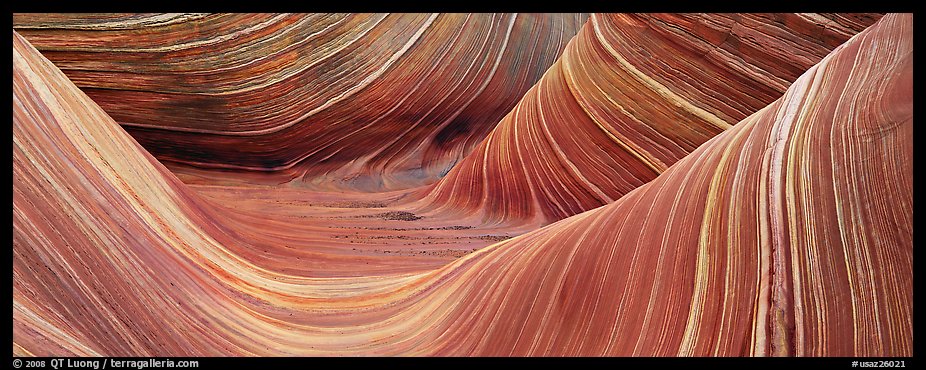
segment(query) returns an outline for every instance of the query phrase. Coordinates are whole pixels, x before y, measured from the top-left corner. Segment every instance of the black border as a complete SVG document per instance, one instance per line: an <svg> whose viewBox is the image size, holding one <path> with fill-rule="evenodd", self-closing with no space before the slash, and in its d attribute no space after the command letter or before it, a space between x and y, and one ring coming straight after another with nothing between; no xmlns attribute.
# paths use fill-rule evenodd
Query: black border
<svg viewBox="0 0 926 370"><path fill-rule="evenodd" d="M12 12L19 12L242 12L433 12L685 12L700 11L741 12L893 12L914 13L914 40L922 40L921 23L916 21L916 7L912 1L871 0L865 1L834 0L818 1L713 1L709 2L687 1L654 2L650 1L586 1L538 0L528 5L496 0L492 2L469 1L453 3L440 1L424 2L404 0L396 1L368 2L343 0L302 2L281 0L196 2L172 0L146 1L103 1L95 0L73 1L13 0L9 22L12 29ZM133 360L148 358L177 361L197 360L201 369L268 366L327 365L355 365L419 367L432 368L436 365L451 363L455 366L469 366L482 364L563 367L572 365L702 367L725 366L788 366L840 368L853 368L852 361L865 362L901 360L908 369L916 365L913 357L857 357L799 358L633 358L619 357L597 358L580 357L560 358L492 358L487 357L453 358L387 358L265 357L100 357L100 364L108 359ZM51 368L51 359L64 359L68 357L13 357L11 361L26 360L45 361L45 368ZM11 267L5 277L12 303L12 246L6 266ZM914 320L914 357L919 351L917 336L922 321ZM913 284L916 297L921 274L914 268ZM918 84L914 84L914 96L924 96ZM914 266L922 253L913 247ZM12 321L9 333L8 348L12 349ZM12 181L12 153L9 164ZM914 78L918 80L916 69L914 65ZM917 197L914 191L914 205Z"/></svg>
<svg viewBox="0 0 926 370"><path fill-rule="evenodd" d="M520 358L494 357L429 357L425 358L395 357L370 357L360 358L338 357L277 357L269 358L249 357L245 358L225 357L101 357L99 358L80 358L80 360L98 360L100 370L104 361L113 360L137 360L152 359L178 361L198 361L198 367L189 367L184 369L204 369L251 368L273 366L287 368L299 365L306 366L341 366L368 365L380 367L425 368L433 370L437 366L448 363L462 367L490 364L504 366L530 366L538 368L563 368L576 365L585 366L654 366L672 368L710 368L720 366L726 367L730 366L739 367L759 365L780 368L796 366L805 367L820 367L842 369L864 369L864 363L887 361L903 361L903 368L915 368L913 357L883 357L769 358L730 357L724 358L697 357L689 358L665 357L530 357ZM19 358L13 357L22 361L45 361L45 367L28 367L32 368L52 368L51 361L56 359L67 364L66 359L79 359L72 357L41 357ZM57 369L80 369L80 367L61 366ZM109 366L105 369L138 369L136 368L118 368ZM28 369L24 365L18 369ZM145 369L158 369L153 367Z"/></svg>
<svg viewBox="0 0 926 370"><path fill-rule="evenodd" d="M667 1L629 1L609 0L605 1L537 0L527 3L498 0L445 1L395 0L388 1L348 0L297 1L289 0L186 1L180 0L139 1L91 0L69 1L35 0L29 1L13 0L12 12L354 12L358 13L375 12L525 12L529 13L558 12L878 12L882 13L899 12L913 12L916 8L912 1L884 0L853 1L849 0L779 1L761 1L727 0L699 1L671 0Z"/></svg>

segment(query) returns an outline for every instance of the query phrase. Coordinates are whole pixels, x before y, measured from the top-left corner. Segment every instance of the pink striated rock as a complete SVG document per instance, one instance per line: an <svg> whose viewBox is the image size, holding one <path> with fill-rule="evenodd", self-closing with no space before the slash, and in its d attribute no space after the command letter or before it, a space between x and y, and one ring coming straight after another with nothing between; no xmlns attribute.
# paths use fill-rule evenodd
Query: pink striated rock
<svg viewBox="0 0 926 370"><path fill-rule="evenodd" d="M190 184L290 183L315 189L396 190L432 182L474 148L548 68L589 15L578 14L276 14L152 15L16 14L13 26L146 148Z"/></svg>
<svg viewBox="0 0 926 370"><path fill-rule="evenodd" d="M831 356L874 357L912 355L912 239L913 15L892 13L844 43L799 76L782 96L706 142L617 200L499 243L483 244L458 258L410 253L437 249L385 241L389 253L369 254L371 247L345 241L380 241L390 236L435 237L429 241L456 243L454 236L479 236L489 230L521 230L447 216L472 212L473 220L495 211L467 208L441 214L418 213L410 190L371 195L310 192L295 188L186 185L125 132L112 118L14 30L13 36L13 355L61 356L304 355L442 355ZM550 169L524 177L532 188L555 195L544 176L560 178L572 168L530 157L516 165ZM524 140L525 145L561 145L559 151L536 152L571 160L596 149L595 140L579 140L569 148L558 142ZM543 93L570 86L565 71L561 80L544 77L532 91L539 114L556 101ZM499 138L523 126L505 122L489 137L487 147ZM569 64L569 52L557 65Z"/></svg>
<svg viewBox="0 0 926 370"><path fill-rule="evenodd" d="M698 15L595 14L566 48L562 56L474 151L429 190L420 191L421 212L466 215L487 223L526 222L546 224L614 201L650 180L709 139L781 96L786 87L802 73L842 42L879 18L871 15L718 14Z"/></svg>

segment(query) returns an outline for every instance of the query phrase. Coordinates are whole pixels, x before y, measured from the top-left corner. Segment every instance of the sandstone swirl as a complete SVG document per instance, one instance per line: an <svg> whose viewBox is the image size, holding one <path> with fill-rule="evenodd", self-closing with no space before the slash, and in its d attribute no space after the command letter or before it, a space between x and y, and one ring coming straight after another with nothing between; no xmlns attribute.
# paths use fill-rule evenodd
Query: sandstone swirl
<svg viewBox="0 0 926 370"><path fill-rule="evenodd" d="M470 156L454 167L446 177L423 194L422 212L446 212L478 216L488 223L530 219L546 224L611 202L652 179L707 140L781 96L787 86L832 49L879 18L874 15L675 15L595 14L567 47L562 56Z"/></svg>
<svg viewBox="0 0 926 370"><path fill-rule="evenodd" d="M723 18L593 16L554 65L483 143L434 186L377 194L345 194L285 188L186 184L154 157L96 103L16 31L13 36L13 355L63 356L74 355L472 355L885 356L913 355L912 240L913 15L891 13L849 39L848 17L830 23L813 16L782 16L777 31L751 23L758 15L724 23ZM417 236L463 249L456 237L524 234L498 243L475 244L472 252L452 256L421 254L435 249L406 244ZM115 20L68 21L73 29L182 25L189 19L169 16L127 17ZM690 52L674 60L651 58L639 37ZM367 244L348 244L362 235L378 242L399 232L407 238L385 242L391 253L370 255ZM525 233L529 227L503 225L524 218L556 223ZM719 48L682 47L670 37L704 41ZM786 42L762 43L756 28L774 40L820 33ZM751 42L765 46L731 52L726 48ZM177 140L201 138L200 134L174 130ZM828 40L832 34L833 52L808 40Z"/></svg>
<svg viewBox="0 0 926 370"><path fill-rule="evenodd" d="M36 14L16 14L14 27L143 145L189 183L294 183L319 189L345 188L370 191L407 188L433 182L481 141L547 69L589 16L569 14L434 14L310 14L140 15L111 16Z"/></svg>

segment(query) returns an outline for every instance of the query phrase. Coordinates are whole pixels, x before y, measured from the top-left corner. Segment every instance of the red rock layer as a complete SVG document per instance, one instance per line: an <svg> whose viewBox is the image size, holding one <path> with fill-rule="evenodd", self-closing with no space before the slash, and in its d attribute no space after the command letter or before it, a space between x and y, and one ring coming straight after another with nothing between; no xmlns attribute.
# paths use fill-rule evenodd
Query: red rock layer
<svg viewBox="0 0 926 370"><path fill-rule="evenodd" d="M307 277L253 264L240 235L223 235L222 223L251 222L273 234L291 225L262 226L229 208L225 219L149 155L20 36L13 34L13 105L14 243L13 325L14 353L41 355L333 355L338 354L433 355L723 355L895 356L912 354L912 15L889 15L844 44L797 79L783 97L702 145L656 178L609 205L577 215L522 236L486 247L437 269L400 274L370 273L364 277ZM248 229L237 223L230 230Z"/></svg>
<svg viewBox="0 0 926 370"><path fill-rule="evenodd" d="M347 188L369 191L406 188L435 181L470 151L554 62L564 46L586 20L588 15L560 14L444 14L353 14L108 15L14 14L14 28L22 34L146 148L190 183L281 183L291 181L318 189Z"/></svg>
<svg viewBox="0 0 926 370"><path fill-rule="evenodd" d="M780 99L695 150L652 181L607 206L580 214L492 248L478 259L462 279L470 288L492 285L491 294L473 299L486 303L477 314L458 315L455 324L483 334L485 339L470 342L479 354L723 356L757 355L796 356L912 356L913 313L912 266L912 186L913 73L912 15L889 15L839 48L800 77ZM463 334L448 339L449 344L467 340Z"/></svg>
<svg viewBox="0 0 926 370"><path fill-rule="evenodd" d="M71 105L48 108L46 104L36 105L30 116L14 115L16 141L36 148L47 147L64 147L52 137L34 132L20 133L27 128L46 132L57 132L61 121L80 126L74 130L96 130L105 141L92 143L94 148L71 146L67 153L81 153L81 148L97 153L105 151L110 155L104 162L106 168L112 168L119 153L132 163L120 166L133 175L111 174L130 186L163 188L163 192L148 193L144 198L177 205L178 209L149 208L150 213L181 218L195 218L195 223L231 253L244 256L251 263L262 269L280 269L297 276L355 276L367 273L405 273L438 267L459 256L498 240L522 233L527 230L515 228L476 229L474 225L451 219L422 218L407 211L394 201L404 193L364 193L312 192L294 188L203 186L186 187L119 128L106 126L112 120L81 92L69 90L70 82L51 73L58 69L35 53L33 62L25 58L15 59L19 80L13 91L28 96L32 90L53 90L56 99ZM80 189L89 194L101 192L84 184L70 183L62 186L75 192L66 198L76 201L82 197ZM55 168L54 172L62 174L58 181L66 181L66 173L78 178L83 176L68 168ZM16 177L17 189L28 189L32 183ZM105 214L105 207L119 205L102 203L93 208ZM37 120L50 110L55 120ZM29 76L33 79L43 78L42 83L26 81ZM68 155L69 162L86 162ZM119 243L134 244L138 242L128 239ZM30 122L34 126L28 126L20 122ZM35 221L48 222L47 217Z"/></svg>
<svg viewBox="0 0 926 370"><path fill-rule="evenodd" d="M707 140L781 96L787 86L832 49L879 18L875 15L718 14L694 15L595 14L569 44L562 56L474 151L431 188L420 193L424 200L419 211L432 214L449 213L478 216L486 223L533 219L545 224L612 202L652 179Z"/></svg>

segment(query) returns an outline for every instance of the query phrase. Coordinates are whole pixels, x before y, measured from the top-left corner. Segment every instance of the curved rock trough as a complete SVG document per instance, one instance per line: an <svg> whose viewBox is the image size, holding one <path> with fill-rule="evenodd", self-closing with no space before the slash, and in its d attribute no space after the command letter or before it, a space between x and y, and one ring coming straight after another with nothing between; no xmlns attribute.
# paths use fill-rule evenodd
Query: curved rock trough
<svg viewBox="0 0 926 370"><path fill-rule="evenodd" d="M913 15L903 14L13 14L13 355L47 356L913 356L912 244Z"/></svg>

